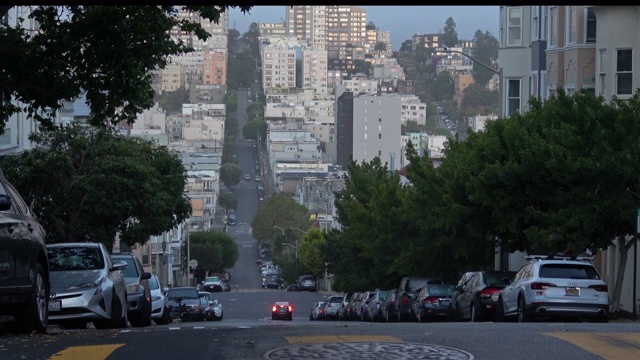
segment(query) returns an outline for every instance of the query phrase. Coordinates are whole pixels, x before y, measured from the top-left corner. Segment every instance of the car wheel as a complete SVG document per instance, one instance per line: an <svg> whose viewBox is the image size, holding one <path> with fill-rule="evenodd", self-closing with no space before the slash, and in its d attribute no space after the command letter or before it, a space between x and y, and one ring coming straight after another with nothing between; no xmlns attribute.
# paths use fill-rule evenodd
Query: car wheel
<svg viewBox="0 0 640 360"><path fill-rule="evenodd" d="M292 321L292 314L290 314L288 318L289 321Z"/></svg>
<svg viewBox="0 0 640 360"><path fill-rule="evenodd" d="M49 287L46 281L45 273L42 266L37 262L33 270L35 278L32 290L31 298L28 303L18 311L15 317L17 330L23 333L34 331L41 333L45 333L48 325L48 302L49 296L48 292Z"/></svg>
<svg viewBox="0 0 640 360"><path fill-rule="evenodd" d="M272 315L272 320L276 320L276 317Z"/></svg>
<svg viewBox="0 0 640 360"><path fill-rule="evenodd" d="M517 311L518 317L518 322L530 322L531 320L530 316L526 313L525 301L523 296L518 297L518 307Z"/></svg>
<svg viewBox="0 0 640 360"><path fill-rule="evenodd" d="M143 327L150 326L151 324L151 305L148 301L143 307L140 312L130 319L130 322L133 327Z"/></svg>
<svg viewBox="0 0 640 360"><path fill-rule="evenodd" d="M503 302L502 298L499 298L495 308L494 321L497 322L504 322L504 309Z"/></svg>
<svg viewBox="0 0 640 360"><path fill-rule="evenodd" d="M122 305L115 292L112 295L111 310L110 315L110 319L106 319L94 320L93 324L96 329L110 329L117 328L121 322L122 314Z"/></svg>
<svg viewBox="0 0 640 360"><path fill-rule="evenodd" d="M169 309L166 305L163 310L163 314L162 315L159 319L155 319L154 322L158 325L165 325L169 324L170 320Z"/></svg>

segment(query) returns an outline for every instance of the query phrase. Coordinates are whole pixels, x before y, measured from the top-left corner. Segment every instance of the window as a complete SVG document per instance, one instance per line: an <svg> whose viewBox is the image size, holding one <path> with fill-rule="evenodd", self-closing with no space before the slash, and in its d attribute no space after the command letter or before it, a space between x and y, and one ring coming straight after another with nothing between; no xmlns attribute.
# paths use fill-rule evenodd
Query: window
<svg viewBox="0 0 640 360"><path fill-rule="evenodd" d="M600 75L600 84L601 88L600 91L600 95L605 95L606 87L606 71L608 60L607 49L600 49L599 56L600 54L600 65L599 69Z"/></svg>
<svg viewBox="0 0 640 360"><path fill-rule="evenodd" d="M616 93L619 95L632 95L632 49L617 49L616 74Z"/></svg>
<svg viewBox="0 0 640 360"><path fill-rule="evenodd" d="M380 133L379 135L378 133L378 137L380 140L382 135Z"/></svg>
<svg viewBox="0 0 640 360"><path fill-rule="evenodd" d="M567 18L567 35L568 43L571 44L575 44L576 42L577 23L576 14L576 7L574 6L570 6L568 7Z"/></svg>
<svg viewBox="0 0 640 360"><path fill-rule="evenodd" d="M532 11L531 32L531 39L532 41L540 39L539 38L539 26L540 28L539 10L540 6L532 6Z"/></svg>
<svg viewBox="0 0 640 360"><path fill-rule="evenodd" d="M596 41L596 18L595 13L591 7L590 7L586 9L586 33L585 40L586 38L586 43L595 43Z"/></svg>
<svg viewBox="0 0 640 360"><path fill-rule="evenodd" d="M558 18L557 20L558 7L554 6L549 7L548 19L549 21L549 47L556 47L558 42L557 35L557 26Z"/></svg>
<svg viewBox="0 0 640 360"><path fill-rule="evenodd" d="M508 41L508 46L518 46L522 45L521 33L522 17L522 7L513 7L508 9L508 35L507 33Z"/></svg>
<svg viewBox="0 0 640 360"><path fill-rule="evenodd" d="M520 107L520 79L509 79L507 83L507 115L511 115L519 111Z"/></svg>

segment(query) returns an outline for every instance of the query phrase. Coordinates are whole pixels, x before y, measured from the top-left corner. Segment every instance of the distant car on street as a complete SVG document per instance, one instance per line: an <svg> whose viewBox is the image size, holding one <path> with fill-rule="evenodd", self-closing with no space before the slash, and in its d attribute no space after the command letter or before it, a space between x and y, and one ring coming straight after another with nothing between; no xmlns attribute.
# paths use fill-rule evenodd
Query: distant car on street
<svg viewBox="0 0 640 360"><path fill-rule="evenodd" d="M272 320L282 319L292 321L293 307L289 302L276 302L272 307Z"/></svg>

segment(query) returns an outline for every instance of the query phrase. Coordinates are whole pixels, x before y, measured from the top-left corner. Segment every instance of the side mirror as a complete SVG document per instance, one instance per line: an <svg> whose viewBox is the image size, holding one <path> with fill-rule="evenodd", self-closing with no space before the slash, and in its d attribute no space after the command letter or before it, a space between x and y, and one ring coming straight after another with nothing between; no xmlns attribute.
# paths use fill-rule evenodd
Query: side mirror
<svg viewBox="0 0 640 360"><path fill-rule="evenodd" d="M146 272L142 274L142 280L147 280L151 278L151 273L147 272Z"/></svg>
<svg viewBox="0 0 640 360"><path fill-rule="evenodd" d="M163 288L162 289L162 293L165 294L169 291L169 288L165 287Z"/></svg>
<svg viewBox="0 0 640 360"><path fill-rule="evenodd" d="M0 211L5 211L10 209L12 205L11 197L8 195L3 195L5 194L1 195L0 196Z"/></svg>
<svg viewBox="0 0 640 360"><path fill-rule="evenodd" d="M123 261L114 261L110 270L111 271L123 270L127 268L127 263Z"/></svg>

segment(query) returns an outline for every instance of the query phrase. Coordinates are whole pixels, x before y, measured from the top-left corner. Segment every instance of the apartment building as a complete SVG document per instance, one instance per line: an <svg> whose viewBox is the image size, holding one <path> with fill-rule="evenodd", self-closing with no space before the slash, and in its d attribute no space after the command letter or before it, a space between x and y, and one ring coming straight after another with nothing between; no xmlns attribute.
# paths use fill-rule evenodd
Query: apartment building
<svg viewBox="0 0 640 360"><path fill-rule="evenodd" d="M412 50L415 51L418 49L437 49L441 47L441 34L421 34L419 33L412 36Z"/></svg>
<svg viewBox="0 0 640 360"><path fill-rule="evenodd" d="M360 73L355 75L350 79L346 79L342 81L342 85L344 86L345 90L353 93L357 95L362 94L376 94L381 80L375 79L370 79L365 75Z"/></svg>
<svg viewBox="0 0 640 360"><path fill-rule="evenodd" d="M186 76L185 67L180 64L167 64L165 68L161 70L161 83L160 90L164 92L171 92L175 91L179 89L186 89Z"/></svg>
<svg viewBox="0 0 640 360"><path fill-rule="evenodd" d="M185 81L188 87L194 84L198 84L202 83L203 79L203 73L204 51L195 51L191 52L174 56L167 60L170 64L181 65L184 67L185 77Z"/></svg>
<svg viewBox="0 0 640 360"><path fill-rule="evenodd" d="M275 43L272 43L262 48L262 62L263 66L262 77L263 89L287 87L292 88L296 87L296 61L300 52L300 47L298 42L291 38L287 38Z"/></svg>
<svg viewBox="0 0 640 360"><path fill-rule="evenodd" d="M259 22L258 25L260 33L260 38L279 37L287 37L287 30L286 23L282 22L276 23L265 23Z"/></svg>
<svg viewBox="0 0 640 360"><path fill-rule="evenodd" d="M311 47L303 47L302 52L302 88L309 88L313 89L314 93L320 95L328 95L327 62L327 51L323 49L319 49Z"/></svg>
<svg viewBox="0 0 640 360"><path fill-rule="evenodd" d="M203 84L208 85L226 85L227 81L227 72L228 52L226 48L220 49L204 50L203 61Z"/></svg>
<svg viewBox="0 0 640 360"><path fill-rule="evenodd" d="M3 155L19 153L23 151L32 149L34 145L29 139L29 135L33 132L37 131L38 123L33 120L28 118L28 114L23 112L18 112L4 119L5 125L5 130L4 134L0 135L0 156ZM15 27L19 22L22 27L28 31L34 31L38 29L38 25L36 21L28 17L31 12L31 7L27 6L13 6L4 17L0 18L0 22L11 27ZM15 105L21 106L20 102L12 100Z"/></svg>
<svg viewBox="0 0 640 360"><path fill-rule="evenodd" d="M401 126L402 98L396 94L383 94L379 96L369 95L362 95L353 98L353 160L359 163L363 161L368 162L376 157L380 158L383 164L387 161L390 171L400 170L401 144Z"/></svg>
<svg viewBox="0 0 640 360"><path fill-rule="evenodd" d="M417 96L408 94L393 94L400 98L401 103L400 122L402 125L406 125L409 120L416 123L419 125L426 125L427 112L426 114L427 105L420 100Z"/></svg>

